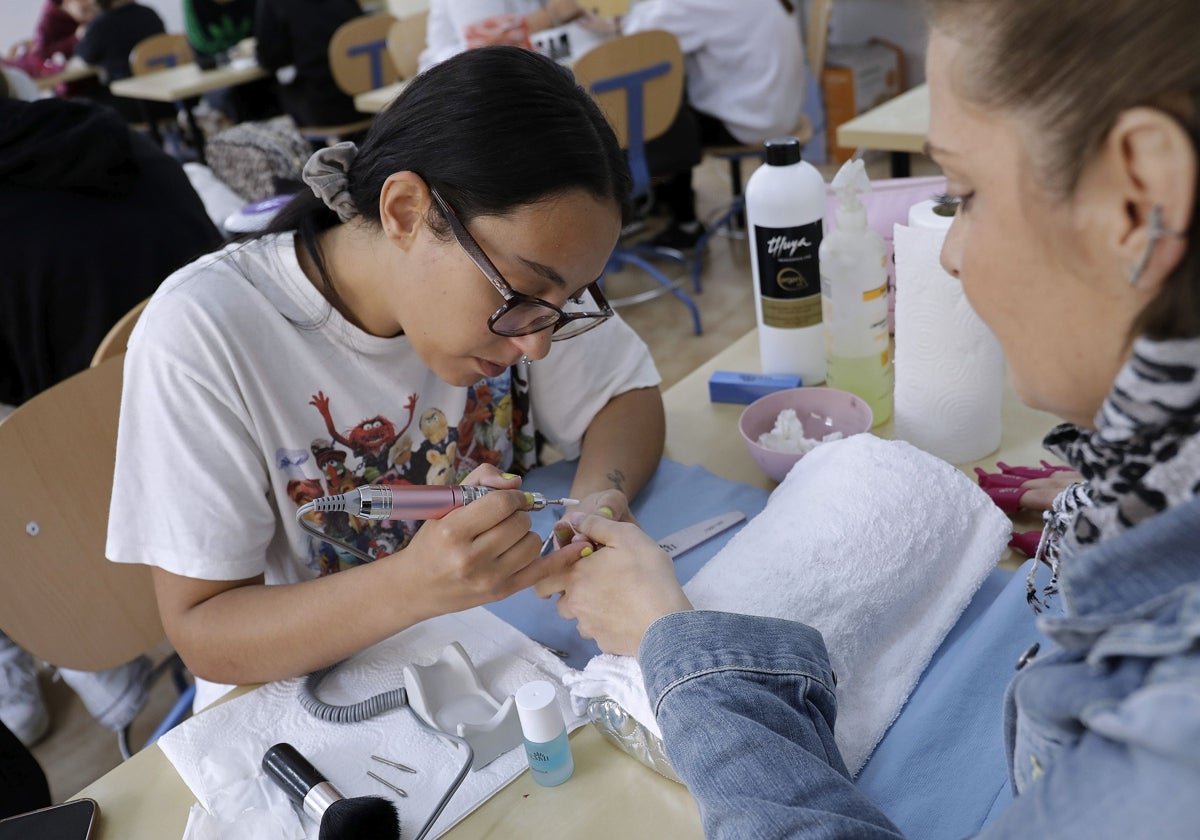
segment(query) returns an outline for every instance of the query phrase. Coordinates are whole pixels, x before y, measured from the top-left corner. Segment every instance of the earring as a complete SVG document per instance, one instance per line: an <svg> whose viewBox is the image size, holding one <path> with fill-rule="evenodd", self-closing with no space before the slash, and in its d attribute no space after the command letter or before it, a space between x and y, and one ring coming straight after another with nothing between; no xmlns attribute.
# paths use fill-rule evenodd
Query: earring
<svg viewBox="0 0 1200 840"><path fill-rule="evenodd" d="M1155 205L1150 209L1148 239L1144 253L1136 265L1131 268L1129 274L1129 283L1132 287L1137 285L1150 260L1157 242L1162 238L1169 237L1182 236L1182 234L1166 229L1162 220L1163 211L1161 205Z"/></svg>
<svg viewBox="0 0 1200 840"><path fill-rule="evenodd" d="M522 365L528 366L532 364L533 360L529 359L528 356L523 354L518 361Z"/></svg>

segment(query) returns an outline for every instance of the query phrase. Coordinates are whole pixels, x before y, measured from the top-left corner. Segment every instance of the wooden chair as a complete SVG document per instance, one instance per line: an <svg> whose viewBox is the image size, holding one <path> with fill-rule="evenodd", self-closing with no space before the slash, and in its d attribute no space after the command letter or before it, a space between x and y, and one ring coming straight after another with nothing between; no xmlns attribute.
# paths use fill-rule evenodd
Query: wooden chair
<svg viewBox="0 0 1200 840"><path fill-rule="evenodd" d="M329 43L328 60L333 78L339 89L351 97L393 83L399 78L388 49L388 36L395 18L388 14L371 14L352 19L341 25L334 33ZM307 139L328 143L364 130L370 126L372 117L361 120L333 126L301 126L298 131Z"/></svg>
<svg viewBox="0 0 1200 840"><path fill-rule="evenodd" d="M135 77L194 62L194 54L185 35L178 33L160 33L146 38L138 42L130 52L129 60L131 71Z"/></svg>
<svg viewBox="0 0 1200 840"><path fill-rule="evenodd" d="M645 154L645 143L663 134L671 126L683 103L684 85L684 58L677 39L666 31L646 31L605 41L584 54L572 67L578 83L591 93L613 128L619 144L626 151L634 183L634 198L646 197L650 188L650 176ZM669 292L682 301L691 311L695 334L701 334L699 310L677 280L668 278L651 260L663 260L686 265L686 257L673 249L619 244L610 259L606 274L631 265L649 274L662 288L612 301L613 306L639 302Z"/></svg>
<svg viewBox="0 0 1200 840"><path fill-rule="evenodd" d="M400 79L410 79L418 73L418 58L426 44L428 10L395 19L389 30L387 41L387 49Z"/></svg>
<svg viewBox="0 0 1200 840"><path fill-rule="evenodd" d="M33 46L33 39L21 39L12 44L4 57L12 61L32 52Z"/></svg>
<svg viewBox="0 0 1200 840"><path fill-rule="evenodd" d="M110 358L124 354L127 348L128 340L136 323L150 298L146 298L137 304L117 321L109 330L99 344L90 362L90 367L95 367Z"/></svg>
<svg viewBox="0 0 1200 840"><path fill-rule="evenodd" d="M130 69L134 76L147 75L194 62L194 53L185 35L178 33L160 33L143 38L132 49L129 56ZM177 111L175 107L162 103L150 103L143 101L141 105L144 121L131 127L148 132L160 146L164 146L160 123L167 125L166 134L178 143L179 129L176 121ZM198 142L194 136L192 142Z"/></svg>
<svg viewBox="0 0 1200 840"><path fill-rule="evenodd" d="M0 455L11 469L0 506L0 540L5 546L4 586L0 586L0 627L15 643L39 658L59 667L90 671L111 669L155 648L164 640L150 570L147 566L111 563L104 557L121 391L123 358L113 358L70 377L19 406L0 426ZM179 668L174 674L181 697L147 744L190 712L192 691ZM121 733L121 753L128 755L128 734Z"/></svg>

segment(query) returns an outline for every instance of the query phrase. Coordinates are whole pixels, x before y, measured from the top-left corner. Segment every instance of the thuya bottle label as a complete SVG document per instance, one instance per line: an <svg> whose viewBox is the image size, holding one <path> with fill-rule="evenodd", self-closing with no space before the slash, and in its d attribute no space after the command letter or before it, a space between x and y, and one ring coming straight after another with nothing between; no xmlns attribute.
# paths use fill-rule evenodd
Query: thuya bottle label
<svg viewBox="0 0 1200 840"><path fill-rule="evenodd" d="M784 228L754 226L755 247L759 272L759 292L762 304L763 324L777 328L800 328L819 325L822 320L820 275L818 251L823 235L823 222L819 219L801 226Z"/></svg>

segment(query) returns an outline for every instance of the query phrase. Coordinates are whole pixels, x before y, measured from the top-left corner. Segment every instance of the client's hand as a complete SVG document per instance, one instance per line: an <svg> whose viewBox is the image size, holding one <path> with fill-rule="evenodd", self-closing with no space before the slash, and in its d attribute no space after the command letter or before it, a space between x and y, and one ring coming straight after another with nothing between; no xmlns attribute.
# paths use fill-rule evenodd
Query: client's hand
<svg viewBox="0 0 1200 840"><path fill-rule="evenodd" d="M571 506L566 514L554 526L555 547L562 547L573 541L584 541L585 537L577 533L576 526L590 515L595 514L617 521L637 522L629 508L629 502L624 493L615 489L608 489L581 497L579 504Z"/></svg>
<svg viewBox="0 0 1200 840"><path fill-rule="evenodd" d="M1019 502L1022 508L1033 510L1050 510L1055 499L1061 491L1072 484L1083 481L1083 477L1079 472L1062 470L1043 478L1033 478L1023 483L1021 487L1024 492Z"/></svg>
<svg viewBox="0 0 1200 840"><path fill-rule="evenodd" d="M577 526L577 531L598 547L594 552L584 549L582 556L559 572L549 574L534 586L539 598L562 593L557 606L558 612L566 619L577 619L580 635L595 640L604 652L635 656L646 629L657 619L667 614L693 608L676 580L672 559L634 523L614 521L594 514L585 518ZM569 558L575 556L575 549L568 548L559 553Z"/></svg>

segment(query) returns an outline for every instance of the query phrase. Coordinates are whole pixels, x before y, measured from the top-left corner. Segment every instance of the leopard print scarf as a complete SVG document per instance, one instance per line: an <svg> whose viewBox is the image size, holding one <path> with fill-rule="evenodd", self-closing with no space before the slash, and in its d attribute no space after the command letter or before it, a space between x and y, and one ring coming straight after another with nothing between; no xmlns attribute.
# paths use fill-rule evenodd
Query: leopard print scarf
<svg viewBox="0 0 1200 840"><path fill-rule="evenodd" d="M1033 610L1039 613L1058 590L1058 570L1060 561L1200 494L1200 339L1157 341L1142 338L1135 342L1132 356L1119 373L1111 391L1097 415L1095 431L1068 424L1059 425L1044 439L1044 446L1080 472L1086 481L1063 490L1045 516L1046 521L1036 558L1051 569L1051 578L1039 599L1034 581L1040 564L1033 564L1027 582L1027 597Z"/></svg>

